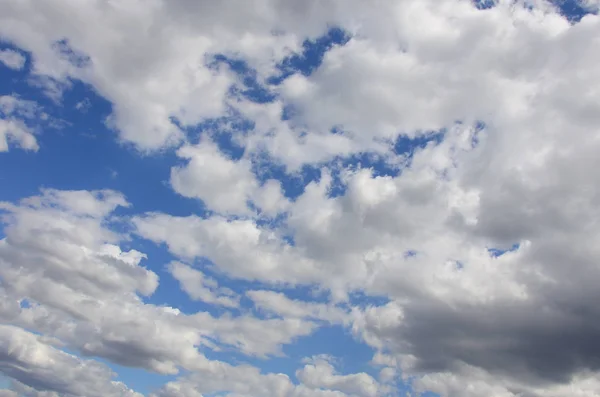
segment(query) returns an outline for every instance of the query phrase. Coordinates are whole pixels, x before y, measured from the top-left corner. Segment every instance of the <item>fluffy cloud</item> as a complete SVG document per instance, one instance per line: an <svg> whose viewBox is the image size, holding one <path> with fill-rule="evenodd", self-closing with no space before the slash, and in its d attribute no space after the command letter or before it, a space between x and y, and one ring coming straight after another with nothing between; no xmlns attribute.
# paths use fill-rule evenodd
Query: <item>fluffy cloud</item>
<svg viewBox="0 0 600 397"><path fill-rule="evenodd" d="M212 55L220 53L243 58L266 75L273 71L276 62L298 46L306 35L316 36L326 28L322 17L309 25L284 3L274 2L248 2L242 6L228 2L218 4L153 1L149 3L136 0L121 4L111 2L91 3L48 1L41 6L33 1L21 2L4 1L0 35L33 53L33 73L51 77L52 81L65 82L72 77L88 82L115 105L110 122L120 133L123 140L134 143L144 151L178 143L185 137L179 126L192 126L206 118L222 116L226 111L228 92L235 79L225 68L210 67ZM319 16L319 9L306 11L311 16ZM64 8L72 11L70 17L63 13ZM273 31L288 32L274 36Z"/></svg>
<svg viewBox="0 0 600 397"><path fill-rule="evenodd" d="M141 217L132 218L138 234L157 243L166 243L170 251L184 259L208 258L222 271L236 278L286 283L295 282L310 282L314 279L316 270L312 262L304 258L292 247L286 244L276 230L267 227L259 226L253 219L240 219L230 220L224 217L216 216L204 219L196 216L182 217L175 217L165 214L152 213ZM296 263L297 267L289 267L288 263Z"/></svg>
<svg viewBox="0 0 600 397"><path fill-rule="evenodd" d="M201 199L209 209L225 214L239 214L246 215L250 213L249 204L251 203L264 214L273 216L287 208L288 202L282 195L280 183L271 179L261 186L252 171L252 164L249 159L243 158L236 161L229 158L221 152L214 143L207 140L195 146L185 146L178 150L178 156L188 161L184 166L173 167L171 171L171 184L174 190L183 196Z"/></svg>
<svg viewBox="0 0 600 397"><path fill-rule="evenodd" d="M154 214L135 220L139 233L158 242L166 242L172 252L189 258L207 257L221 270L232 276L269 282L314 283L330 289L334 299L347 299L348 293L358 290L392 299L388 305L354 310L353 331L369 345L396 355L404 372L417 374L434 373L458 375L465 366L487 374L474 390L521 390L541 396L557 384L570 382L571 377L596 370L594 349L584 341L591 340L596 325L593 314L595 267L594 192L578 190L582 182L576 169L593 169L594 156L584 154L595 150L584 139L569 151L566 143L551 150L541 159L522 153L522 165L490 166L497 159L491 151L498 130L459 125L448 130L441 144L433 143L415 153L410 164L399 176L373 176L368 169L346 174L347 190L343 196L329 198L330 178L309 185L304 193L291 205L286 227L294 234L294 245L271 239L251 238L246 232L261 230L252 220L178 218ZM327 318L326 309L289 302L273 292L249 292L249 296L260 307L285 316ZM287 266L286 257L292 253L296 263L306 263L300 269ZM566 163L558 149L580 154ZM453 395L452 389L435 388L445 395ZM562 185L551 175L565 175ZM499 254L518 243L516 251ZM439 375L438 383L454 379ZM241 262L253 265L238 269ZM475 375L467 371L464 380ZM576 253L570 247L580 247Z"/></svg>
<svg viewBox="0 0 600 397"><path fill-rule="evenodd" d="M0 318L17 326L4 329L7 336L22 333L21 327L55 338L83 355L102 357L122 365L140 367L160 373L177 373L180 367L192 370L208 362L197 348L237 350L248 355L264 357L281 353L281 346L313 331L314 323L295 318L271 319L262 320L247 314L236 316L225 314L217 318L205 312L184 314L175 309L143 303L141 296L153 294L158 284L158 276L139 264L146 255L134 250L122 251L118 245L125 237L108 228L112 212L119 206L129 205L123 196L113 191L67 191L45 190L42 195L24 199L18 204L2 203L5 239L0 240L0 268L2 304L0 308ZM16 379L28 387L35 387L34 380L21 373ZM170 268L176 275L192 269L174 265ZM202 279L211 288L210 279Z"/></svg>
<svg viewBox="0 0 600 397"><path fill-rule="evenodd" d="M328 304L320 303L316 303L290 299L282 293L273 291L263 290L253 290L245 293L253 302L256 307L268 313L272 313L285 318L306 318L325 321L334 324L339 323L343 323L349 320L348 313L343 309Z"/></svg>
<svg viewBox="0 0 600 397"><path fill-rule="evenodd" d="M579 3L580 5L589 10L595 11L599 11L597 10L600 9L600 1L596 0L580 0Z"/></svg>
<svg viewBox="0 0 600 397"><path fill-rule="evenodd" d="M180 397L187 396L196 397L221 391L230 392L232 396L247 397L262 395L285 397L306 397L310 396L323 397L344 397L375 396L382 395L386 390L367 374L338 375L333 373L334 369L327 363L323 365L322 360L319 365L326 366L326 373L321 374L315 373L314 365L308 365L297 372L302 383L294 385L286 374L261 374L257 369L247 365L234 367L226 363L214 362L190 376L171 382L151 397Z"/></svg>
<svg viewBox="0 0 600 397"><path fill-rule="evenodd" d="M33 390L22 395L35 395L35 391L45 391L44 395L63 396L75 396L88 395L93 396L142 397L141 394L133 392L121 383L112 380L113 375L109 369L91 360L83 360L75 356L63 352L50 345L44 338L15 327L3 325L0 328L0 367L3 373L17 381L26 382Z"/></svg>
<svg viewBox="0 0 600 397"><path fill-rule="evenodd" d="M306 366L296 372L296 375L303 384L315 389L322 388L337 390L344 392L348 394L363 397L374 397L380 395L383 390L376 380L366 373L362 373L347 375L343 375L337 374L329 361L323 357L317 357L309 361Z"/></svg>
<svg viewBox="0 0 600 397"><path fill-rule="evenodd" d="M239 307L239 297L230 289L219 287L217 281L207 276L201 271L179 262L173 262L168 265L168 269L174 278L178 280L181 286L182 290L186 292L192 299L227 307Z"/></svg>
<svg viewBox="0 0 600 397"><path fill-rule="evenodd" d="M25 121L32 118L35 115L37 107L34 102L24 100L11 96L0 96L0 152L5 152L9 150L9 143L17 146L23 149L36 151L38 148L38 143L32 131Z"/></svg>
<svg viewBox="0 0 600 397"><path fill-rule="evenodd" d="M25 58L23 55L16 51L8 49L0 50L0 63L3 63L7 67L11 69L18 70L23 69L25 62Z"/></svg>
<svg viewBox="0 0 600 397"><path fill-rule="evenodd" d="M191 396L228 391L237 395L379 395L381 386L368 374L339 375L328 362L312 362L298 372L299 386L281 374L263 374L255 367L206 360L197 348L235 349L250 356L281 354L281 346L310 333L321 323L344 324L377 352L372 363L387 366L382 380L399 373L412 378L417 391L431 390L445 396L519 396L598 395L597 300L599 218L597 170L599 145L600 17L592 14L573 24L548 1L495 1L493 7L481 9L468 0L408 0L400 2L331 1L313 2L300 8L287 1L255 1L239 5L181 1L69 2L4 1L0 34L32 54L34 75L59 87L73 77L90 84L114 105L109 124L119 130L121 139L147 151L185 142L176 153L185 164L171 166L171 187L181 195L202 200L212 215L179 217L163 213L136 214L131 219L135 234L165 246L185 263L209 259L211 274L262 283L260 288L244 294L269 318L227 314L183 313L142 302L157 289L158 276L140 265L144 254L119 248L123 238L106 226L114 208L127 202L116 192L48 192L18 204L2 204L8 212L6 237L0 246L0 271L5 299L0 308L7 321L57 337L80 352L168 374L182 368L193 372L165 386L156 396ZM260 85L281 71L275 66L303 42L325 32L329 26L340 26L348 35L348 43L331 47L312 74L296 72L269 88L276 98L267 105L238 97L230 87L244 83L225 64L210 62L217 52L246 62ZM228 157L206 134L196 143L186 142L186 128L222 115L247 118L253 128L232 132L244 151L240 159ZM169 270L190 297L233 309L239 298L193 267L174 262ZM266 157L293 173L308 164L320 168L320 175L294 199L283 198L281 182L271 179L262 185L256 172ZM4 136L26 149L38 148L32 134L15 117L22 117L14 99L3 99ZM330 293L328 304L294 300L267 288L308 285ZM382 176L377 167L346 165L351 155L376 154L394 171ZM439 131L438 138L409 153L399 153L397 139L423 138ZM385 300L380 306L362 302L355 295ZM282 215L276 222L266 222L263 215ZM597 1L579 2L592 10Z"/></svg>

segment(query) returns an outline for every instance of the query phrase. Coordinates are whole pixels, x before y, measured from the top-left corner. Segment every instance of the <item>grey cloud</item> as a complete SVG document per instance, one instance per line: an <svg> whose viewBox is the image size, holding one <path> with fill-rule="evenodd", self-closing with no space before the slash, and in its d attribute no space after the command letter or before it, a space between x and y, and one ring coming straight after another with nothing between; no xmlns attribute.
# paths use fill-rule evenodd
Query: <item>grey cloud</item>
<svg viewBox="0 0 600 397"><path fill-rule="evenodd" d="M57 395L73 397L84 395L88 396L141 397L141 395L132 391L121 383L112 380L114 375L107 367L91 360L83 360L63 352L45 343L41 337L16 327L8 326L0 326L0 370L6 375L26 386L35 390L57 393Z"/></svg>

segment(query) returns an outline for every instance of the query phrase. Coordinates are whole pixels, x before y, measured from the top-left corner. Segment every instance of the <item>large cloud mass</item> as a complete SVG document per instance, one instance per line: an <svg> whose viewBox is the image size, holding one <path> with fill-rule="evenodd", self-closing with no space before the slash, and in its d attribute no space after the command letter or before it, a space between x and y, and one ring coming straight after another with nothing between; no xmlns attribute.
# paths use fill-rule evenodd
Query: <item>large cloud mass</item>
<svg viewBox="0 0 600 397"><path fill-rule="evenodd" d="M410 383L415 395L431 391L445 397L511 397L600 396L600 288L600 178L600 21L597 1L585 0L576 5L589 13L578 21L563 14L556 4L544 0L477 2L466 0L331 1L148 1L0 0L0 37L31 56L31 77L57 103L73 81L82 81L113 104L107 124L136 156L172 151L178 163L168 164L168 188L179 195L202 203L205 212L183 216L165 211L136 213L120 192L43 189L40 195L0 204L4 217L4 237L0 242L0 329L0 370L11 379L15 392L34 395L137 395L92 357L161 374L182 374L151 394L156 397L199 397L223 392L233 396L399 396L398 380ZM255 360L285 356L283 348L323 327L341 328L372 349L371 370L381 370L379 377L366 372L344 373L329 355L309 357L288 374L261 370ZM0 96L0 152L12 145L31 150L40 149L30 125L42 116L38 105L14 95ZM145 253L126 247L142 240L163 246L175 260L162 264L188 298L208 309L195 311L152 300L162 284L161 270L144 267ZM25 63L20 51L4 50L1 59L9 68L20 69ZM334 33L340 36L322 49L323 56L299 53ZM234 353L236 362L214 358L216 353ZM313 57L311 70L302 69L300 57Z"/></svg>

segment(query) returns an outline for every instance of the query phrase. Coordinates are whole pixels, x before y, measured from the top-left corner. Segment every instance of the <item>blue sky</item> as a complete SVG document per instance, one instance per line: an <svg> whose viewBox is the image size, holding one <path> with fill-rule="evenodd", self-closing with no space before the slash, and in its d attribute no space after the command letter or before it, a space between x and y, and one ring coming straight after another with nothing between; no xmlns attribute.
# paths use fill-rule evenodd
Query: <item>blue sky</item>
<svg viewBox="0 0 600 397"><path fill-rule="evenodd" d="M31 2L6 1L6 16L0 16L0 138L7 138L6 151L0 143L0 208L3 224L0 251L0 292L2 296L0 340L0 396L151 396L443 396L558 396L571 389L586 396L600 395L596 351L584 345L595 333L594 307L597 251L594 247L597 184L588 170L596 165L597 100L595 49L600 28L597 1L526 2L408 1L375 6L356 0L356 10L333 1L301 9L289 2L265 2L261 7L157 2L146 6L132 0L121 4L46 0L38 10ZM565 283L565 263L578 275Z"/></svg>

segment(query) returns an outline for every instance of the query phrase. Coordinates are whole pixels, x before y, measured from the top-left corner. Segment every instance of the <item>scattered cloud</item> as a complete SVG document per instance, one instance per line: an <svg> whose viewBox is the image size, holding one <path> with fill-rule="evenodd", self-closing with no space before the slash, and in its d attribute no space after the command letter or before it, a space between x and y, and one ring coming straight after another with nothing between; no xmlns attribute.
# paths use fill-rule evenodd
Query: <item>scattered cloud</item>
<svg viewBox="0 0 600 397"><path fill-rule="evenodd" d="M109 2L5 0L0 17L0 36L16 48L0 50L5 74L28 66L23 92L0 95L0 150L6 163L3 181L20 167L19 182L8 183L0 207L4 227L0 247L0 368L9 379L11 391L0 395L53 396L107 395L140 397L109 369L110 362L171 377L145 394L154 397L231 395L371 397L405 395L544 397L600 395L598 333L599 186L594 171L599 168L600 132L600 20L597 0L531 1L412 0L376 3L360 0L314 2L298 7L294 2L275 0L217 3L161 0ZM94 150L70 157L63 154L83 149L73 141L44 146L42 130L58 126L58 116L89 131L92 121L107 131L95 140ZM317 341L323 328L336 331L372 353L371 360L348 371L328 352L346 340ZM33 165L13 162L13 148L36 151L50 147ZM90 172L80 188L75 187L82 161L101 163L103 179ZM39 187L28 184L35 167L45 167ZM162 191L141 189L159 178ZM51 165L63 164L70 174L59 175ZM109 105L96 108L96 95Z"/></svg>
<svg viewBox="0 0 600 397"><path fill-rule="evenodd" d="M9 149L9 144L13 144L25 150L37 151L39 147L36 139L31 129L25 121L33 118L37 111L37 106L34 102L25 100L12 96L5 96L0 96L0 152L7 152Z"/></svg>
<svg viewBox="0 0 600 397"><path fill-rule="evenodd" d="M15 70L20 70L24 67L26 59L22 54L16 51L9 49L0 50L0 63L2 63L8 68Z"/></svg>

